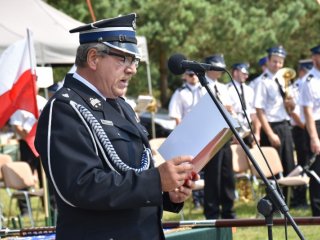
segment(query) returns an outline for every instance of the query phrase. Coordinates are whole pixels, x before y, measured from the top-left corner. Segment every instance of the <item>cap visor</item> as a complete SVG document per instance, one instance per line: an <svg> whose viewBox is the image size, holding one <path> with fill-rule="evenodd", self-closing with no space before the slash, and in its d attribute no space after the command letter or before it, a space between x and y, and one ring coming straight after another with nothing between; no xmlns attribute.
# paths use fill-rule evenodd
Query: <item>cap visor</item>
<svg viewBox="0 0 320 240"><path fill-rule="evenodd" d="M141 56L138 49L136 44L132 43L120 42L102 42L106 45L110 47L118 50L135 56L136 58L140 59L141 57Z"/></svg>

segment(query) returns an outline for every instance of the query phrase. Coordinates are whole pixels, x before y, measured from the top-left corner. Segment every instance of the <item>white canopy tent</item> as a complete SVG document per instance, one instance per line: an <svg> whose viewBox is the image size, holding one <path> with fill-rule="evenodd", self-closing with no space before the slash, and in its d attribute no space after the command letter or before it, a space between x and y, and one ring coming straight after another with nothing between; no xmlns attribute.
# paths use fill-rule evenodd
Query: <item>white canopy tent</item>
<svg viewBox="0 0 320 240"><path fill-rule="evenodd" d="M68 30L83 25L83 23L74 19L60 11L49 5L45 2L41 0L0 0L0 55L8 46L17 41L26 37L28 28L33 34L33 38L35 47L37 64L43 66L46 64L73 64L75 59L76 51L79 44L78 34L70 34ZM146 38L142 36L138 36L138 47L142 57L142 61L146 63L147 70L148 88L149 93L152 97L152 90L150 70Z"/></svg>
<svg viewBox="0 0 320 240"><path fill-rule="evenodd" d="M74 63L77 46L79 45L78 34L70 34L69 30L84 24L83 23L74 19L49 5L45 2L41 0L0 0L0 31L1 35L0 40L0 54L11 44L27 36L27 27L33 33L37 62L38 65L51 64L70 64ZM138 37L138 47L143 57L142 60L148 64L148 52L145 37Z"/></svg>

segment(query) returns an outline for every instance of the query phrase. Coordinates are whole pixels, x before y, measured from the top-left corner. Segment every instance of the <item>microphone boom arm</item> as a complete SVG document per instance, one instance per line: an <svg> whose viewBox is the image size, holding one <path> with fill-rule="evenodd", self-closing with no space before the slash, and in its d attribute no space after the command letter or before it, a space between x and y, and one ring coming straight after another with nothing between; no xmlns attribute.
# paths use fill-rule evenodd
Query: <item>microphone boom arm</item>
<svg viewBox="0 0 320 240"><path fill-rule="evenodd" d="M208 85L208 82L205 76L205 71L200 72L196 72L201 84L205 88L218 109L221 114L227 123L234 135L243 149L247 155L250 161L253 165L257 171L260 176L266 187L267 196L269 196L271 201L276 207L276 208L280 210L282 214L287 217L292 227L293 227L300 239L305 239L303 235L292 217L289 212L289 209L284 200L280 196L275 188L268 180L251 154L250 151L239 134L226 114L224 110L215 97L212 92Z"/></svg>

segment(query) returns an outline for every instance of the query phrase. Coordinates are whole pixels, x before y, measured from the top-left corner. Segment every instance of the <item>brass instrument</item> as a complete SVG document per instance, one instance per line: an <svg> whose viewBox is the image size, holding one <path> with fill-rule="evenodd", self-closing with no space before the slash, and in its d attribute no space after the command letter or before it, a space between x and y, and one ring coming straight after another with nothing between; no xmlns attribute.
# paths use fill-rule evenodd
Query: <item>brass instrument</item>
<svg viewBox="0 0 320 240"><path fill-rule="evenodd" d="M294 103L292 94L290 90L290 86L292 82L292 81L296 76L296 72L294 69L288 68L282 68L278 70L274 77L274 79L284 86L284 102L285 108L289 116L291 114L295 107L295 103Z"/></svg>
<svg viewBox="0 0 320 240"><path fill-rule="evenodd" d="M278 80L280 84L283 83L284 85L285 98L287 98L291 97L291 93L289 87L291 85L291 81L296 77L296 72L294 69L290 68L282 68L278 70L274 77L274 79L278 79Z"/></svg>

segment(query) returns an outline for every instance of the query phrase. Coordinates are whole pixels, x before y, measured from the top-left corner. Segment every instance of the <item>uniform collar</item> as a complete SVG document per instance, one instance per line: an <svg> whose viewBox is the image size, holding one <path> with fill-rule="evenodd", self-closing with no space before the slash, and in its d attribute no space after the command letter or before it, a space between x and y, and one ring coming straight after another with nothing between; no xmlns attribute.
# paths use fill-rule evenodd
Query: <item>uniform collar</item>
<svg viewBox="0 0 320 240"><path fill-rule="evenodd" d="M92 84L76 72L73 74L73 78L76 79L88 87L99 95L105 100L106 100L106 97Z"/></svg>

